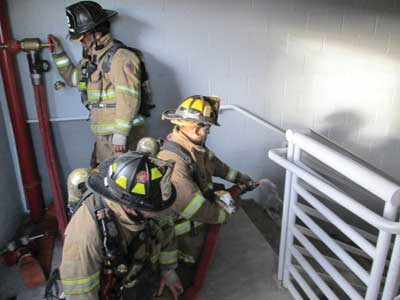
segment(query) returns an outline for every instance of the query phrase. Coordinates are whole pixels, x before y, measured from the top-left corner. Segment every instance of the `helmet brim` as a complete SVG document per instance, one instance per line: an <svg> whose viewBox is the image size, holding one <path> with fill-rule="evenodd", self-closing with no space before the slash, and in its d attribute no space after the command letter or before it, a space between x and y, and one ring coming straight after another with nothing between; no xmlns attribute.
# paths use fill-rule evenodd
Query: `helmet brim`
<svg viewBox="0 0 400 300"><path fill-rule="evenodd" d="M118 14L118 12L112 10L104 9L102 10L107 14L107 18L110 19Z"/></svg>
<svg viewBox="0 0 400 300"><path fill-rule="evenodd" d="M162 200L162 205L161 209L157 210L148 208L144 206L139 207L130 202L120 198L116 197L116 194L111 191L110 185L104 184L106 183L108 171L113 162L115 161L116 157L114 157L100 163L100 165L92 171L91 175L88 178L86 183L89 190L94 193L119 204L125 205L131 208L140 210L157 212L158 211L162 211L170 207L174 203L176 196L176 191L174 187L172 187L172 191L169 198L166 200Z"/></svg>
<svg viewBox="0 0 400 300"><path fill-rule="evenodd" d="M181 115L176 114L176 110L174 109L168 109L170 110L165 110L162 114L162 120L183 120L192 121L196 123L206 124L211 125L220 126L220 124L216 122L212 122L193 117L187 116L184 117Z"/></svg>
<svg viewBox="0 0 400 300"><path fill-rule="evenodd" d="M106 18L104 18L99 22L98 23L93 25L93 28L97 25L110 19L118 14L118 12L112 10L104 9L103 10L106 15ZM66 37L68 39L72 41L78 41L83 37L84 33L76 33L76 34L69 32ZM91 30L88 27L87 32Z"/></svg>
<svg viewBox="0 0 400 300"><path fill-rule="evenodd" d="M83 36L83 34L73 34L69 33L66 35L66 39L69 39L71 41L76 42L80 41Z"/></svg>
<svg viewBox="0 0 400 300"><path fill-rule="evenodd" d="M111 192L109 186L105 186L105 178L106 180L108 170L112 163L114 162L115 158L111 158L102 162L98 167L93 170L91 175L88 177L87 181L87 185L88 189L92 191L94 193L119 203L118 199L114 199L115 197Z"/></svg>

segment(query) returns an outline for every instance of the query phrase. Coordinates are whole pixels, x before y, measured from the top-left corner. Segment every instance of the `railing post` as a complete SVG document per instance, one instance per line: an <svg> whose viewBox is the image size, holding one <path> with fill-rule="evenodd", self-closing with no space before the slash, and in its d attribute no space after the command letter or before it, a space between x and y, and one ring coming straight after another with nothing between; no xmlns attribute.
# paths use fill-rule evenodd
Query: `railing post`
<svg viewBox="0 0 400 300"><path fill-rule="evenodd" d="M289 278L289 267L291 264L291 258L292 254L290 252L290 248L293 243L294 238L293 233L291 229L295 225L296 215L293 208L297 203L298 195L294 187L298 180L297 176L292 173L292 177L290 185L290 200L288 204L289 205L288 212L288 217L287 224L288 228L287 233L286 243L285 247L287 248L285 251L284 271L283 276L283 284L286 288L288 286ZM295 163L300 160L300 156L301 150L297 145L294 145L293 156L293 162Z"/></svg>
<svg viewBox="0 0 400 300"><path fill-rule="evenodd" d="M278 278L279 281L283 281L283 277L287 247L286 241L287 243L288 222L288 218L290 206L290 197L292 177L292 172L286 169L285 176L285 182L284 193L283 206L281 228L280 244L279 253ZM293 161L293 152L294 148L293 143L289 142L288 147L287 154L287 158L289 161Z"/></svg>
<svg viewBox="0 0 400 300"><path fill-rule="evenodd" d="M370 278L365 298L365 300L377 300L380 289L383 273L391 241L392 234L381 230L379 231L378 240L376 246L376 252L372 266L370 276ZM383 216L389 220L394 221L397 212L397 208L390 203L386 201L384 208Z"/></svg>
<svg viewBox="0 0 400 300"><path fill-rule="evenodd" d="M400 281L400 235L396 235L390 262L389 268L386 277L386 281L382 297L382 300L393 300L398 292Z"/></svg>

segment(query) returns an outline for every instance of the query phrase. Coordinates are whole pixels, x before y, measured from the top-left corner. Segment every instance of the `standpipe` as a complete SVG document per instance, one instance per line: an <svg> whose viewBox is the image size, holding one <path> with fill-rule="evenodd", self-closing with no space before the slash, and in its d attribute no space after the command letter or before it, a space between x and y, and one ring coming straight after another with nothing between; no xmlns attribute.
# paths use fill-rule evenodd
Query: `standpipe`
<svg viewBox="0 0 400 300"><path fill-rule="evenodd" d="M59 231L62 237L66 227L67 220L65 207L57 165L56 156L53 140L51 133L47 103L43 79L43 73L49 71L49 63L41 59L40 54L41 50L45 48L52 50L53 46L49 39L48 43L43 43L37 38L29 38L18 41L11 39L10 31L8 22L6 4L6 0L0 0L0 63L3 79L15 137L16 138L18 155L21 165L21 171L26 192L33 221L38 222L43 212L43 198L40 187L40 182L35 161L33 148L25 115L25 109L20 91L18 83L16 70L12 55L22 51L26 53L35 97L36 108L38 116L40 132L53 196L55 205Z"/></svg>

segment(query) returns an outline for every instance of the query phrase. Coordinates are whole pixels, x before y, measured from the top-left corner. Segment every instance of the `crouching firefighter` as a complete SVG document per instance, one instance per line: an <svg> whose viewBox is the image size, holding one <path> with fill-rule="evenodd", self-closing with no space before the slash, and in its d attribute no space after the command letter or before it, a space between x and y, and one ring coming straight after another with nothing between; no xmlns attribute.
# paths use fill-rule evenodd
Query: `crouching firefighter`
<svg viewBox="0 0 400 300"><path fill-rule="evenodd" d="M219 159L204 143L212 125L219 126L218 118L220 99L216 97L195 95L184 100L177 109L168 110L163 113L162 118L169 120L175 125L174 129L162 143L158 157L164 160L175 160L175 165L172 176L172 181L176 189L177 197L172 207L175 218L175 231L178 238L179 260L180 258L179 269L181 279L188 278L184 283L185 288L194 283L189 280L194 276L197 261L202 251L207 232L207 224L220 224L225 222L230 215L234 213L237 207L237 200L221 185L213 184L212 177L218 177L235 184L239 183L244 186L243 191L252 189L256 186L253 180L248 176L230 167Z"/></svg>
<svg viewBox="0 0 400 300"><path fill-rule="evenodd" d="M154 158L138 152L129 152L121 156L104 161L90 174L86 182L88 190L83 196L66 229L60 272L63 292L67 300L82 299L130 299L134 300L153 299L158 292L162 299L176 299L183 290L181 282L175 271L177 267L177 252L173 221L168 214L168 208L175 202L176 192L171 182L173 163ZM164 289L165 285L169 288L170 293Z"/></svg>
<svg viewBox="0 0 400 300"><path fill-rule="evenodd" d="M81 60L74 66L64 50L62 45L58 39L51 35L51 40L54 45L53 58L58 71L68 85L76 88L80 91L82 104L90 110L91 130L95 136L96 140L91 159L91 166L95 167L100 162L113 156L136 148L137 141L145 135L144 119L150 115L150 110L155 106L151 104L151 94L148 76L142 54L138 49L131 48L118 41L113 39L110 30L110 21L118 12L104 9L97 3L92 1L80 1L65 8L68 21L68 31L70 40L81 42L83 51Z"/></svg>

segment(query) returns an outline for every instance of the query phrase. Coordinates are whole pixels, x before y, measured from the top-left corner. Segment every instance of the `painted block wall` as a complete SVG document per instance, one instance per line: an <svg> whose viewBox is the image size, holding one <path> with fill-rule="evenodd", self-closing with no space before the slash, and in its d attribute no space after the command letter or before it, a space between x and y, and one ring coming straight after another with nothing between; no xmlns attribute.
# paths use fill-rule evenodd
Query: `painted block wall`
<svg viewBox="0 0 400 300"><path fill-rule="evenodd" d="M283 128L310 128L325 135L394 177L400 179L399 141L400 121L397 115L400 97L399 80L400 28L398 1L338 0L201 0L112 0L99 2L105 7L119 11L119 15L113 23L115 37L144 51L150 74L157 108L149 121L150 133L155 136L165 135L170 127L159 118L162 110L175 106L186 96L199 93L220 95L224 104L237 104ZM279 183L283 181L283 171L266 158L267 149L282 146L282 138L233 112L221 114L221 127L212 129L208 144L216 153L231 165L248 173L255 178L269 176ZM49 32L61 38L67 52L75 62L80 56L80 45L65 40L66 28L64 7L74 1L46 0L14 0L8 2L14 38L37 36L44 40ZM74 168L87 165L93 140L88 132L88 122L82 121L53 125L63 178ZM68 88L55 92L51 86L59 77L54 69L46 75L48 82L49 107L52 117L85 117L88 113L80 104L78 91ZM35 119L36 115L26 60L23 55L19 55L18 62L23 77L23 87L29 118ZM37 126L33 124L32 129L38 151L40 169L46 190L46 199L50 197ZM43 56L49 58L49 54L45 51Z"/></svg>

